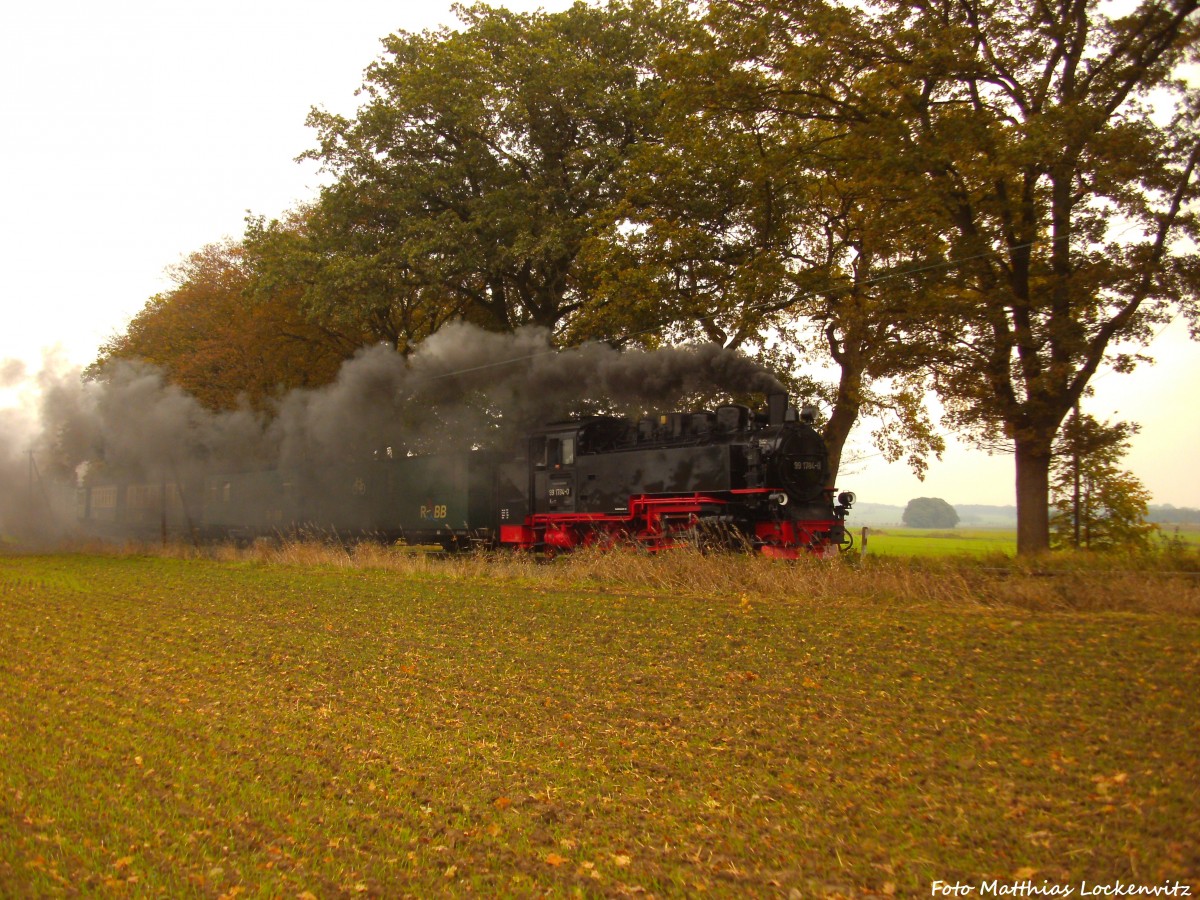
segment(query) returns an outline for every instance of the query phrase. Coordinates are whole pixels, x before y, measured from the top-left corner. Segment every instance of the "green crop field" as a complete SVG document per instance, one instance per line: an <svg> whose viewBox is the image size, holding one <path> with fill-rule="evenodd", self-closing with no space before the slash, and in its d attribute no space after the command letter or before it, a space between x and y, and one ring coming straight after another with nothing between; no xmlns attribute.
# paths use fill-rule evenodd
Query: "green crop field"
<svg viewBox="0 0 1200 900"><path fill-rule="evenodd" d="M1163 581L1191 611L1106 612L1055 607L1074 588L1014 573L991 583L954 569L922 573L881 560L873 567L715 560L704 589L671 587L668 560L635 560L664 586L632 586L595 568L461 566L431 562L402 571L348 565L99 556L0 556L0 896L333 897L376 896L929 896L934 881L1157 885L1172 879L1200 888L1200 753L1200 625L1191 581ZM1014 606L1045 587L1045 609Z"/></svg>
<svg viewBox="0 0 1200 900"><path fill-rule="evenodd" d="M984 528L924 529L891 526L884 528L869 527L868 532L868 553L889 556L919 556L1016 554L1016 530ZM1200 529L1193 526L1179 526L1165 525L1160 527L1156 540L1160 544L1170 541L1178 541L1188 546L1200 546ZM850 527L857 546L861 545L862 527Z"/></svg>
<svg viewBox="0 0 1200 900"><path fill-rule="evenodd" d="M870 528L868 534L867 553L894 556L916 556L962 554L981 555L997 553L1014 554L1016 550L1016 530L990 529L922 529L899 527L885 528ZM861 542L861 528L852 529L856 541Z"/></svg>

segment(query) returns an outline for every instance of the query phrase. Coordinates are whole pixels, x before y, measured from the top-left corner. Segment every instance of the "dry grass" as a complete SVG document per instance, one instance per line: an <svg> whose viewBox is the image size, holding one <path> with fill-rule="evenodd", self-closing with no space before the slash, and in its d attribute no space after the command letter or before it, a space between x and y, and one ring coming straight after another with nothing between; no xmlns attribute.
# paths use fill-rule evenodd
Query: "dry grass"
<svg viewBox="0 0 1200 900"><path fill-rule="evenodd" d="M1055 554L1031 561L1015 561L1007 556L902 558L848 556L837 560L803 559L789 563L743 554L707 554L684 548L655 555L630 551L611 552L583 551L553 560L513 553L444 555L419 548L362 543L352 546L320 541L261 542L246 549L225 545L196 548L188 545L149 548L126 546L120 552L297 566L320 566L446 578L531 583L548 589L567 590L580 586L652 591L690 596L740 597L752 601L804 599L822 604L866 601L882 604L1017 608L1034 611L1140 612L1200 616L1200 549L1174 546L1158 553L1133 555Z"/></svg>

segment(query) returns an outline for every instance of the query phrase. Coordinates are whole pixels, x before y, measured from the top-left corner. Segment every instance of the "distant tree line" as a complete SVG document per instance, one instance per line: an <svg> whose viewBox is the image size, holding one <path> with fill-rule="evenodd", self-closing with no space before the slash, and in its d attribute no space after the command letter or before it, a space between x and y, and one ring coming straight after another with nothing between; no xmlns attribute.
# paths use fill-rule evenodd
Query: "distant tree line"
<svg viewBox="0 0 1200 900"><path fill-rule="evenodd" d="M1152 505L1148 506L1147 521L1159 524L1200 524L1200 509L1175 507L1169 504L1164 505Z"/></svg>
<svg viewBox="0 0 1200 900"><path fill-rule="evenodd" d="M242 241L199 250L177 272L177 287L151 300L126 331L103 347L94 374L115 358L150 359L215 409L246 401L267 408L283 391L332 379L339 363L366 343L386 341L402 354L449 322L464 320L498 331L540 325L560 347L590 340L650 346L702 339L749 352L785 375L807 361L834 373L820 393L835 476L850 431L869 417L880 452L921 472L944 445L922 401L931 387L941 399L948 424L984 447L1006 447L1016 456L1019 549L1030 553L1049 547L1051 466L1062 424L1102 364L1128 372L1156 328L1181 312L1197 320L1200 268L1196 255L1200 93L1175 74L1196 47L1200 0L1148 0L1114 18L1098 0L1046 4L1017 0L884 0L868 5L842 0L713 0L701 7L677 0L617 0L525 15L479 5L459 9L460 28L388 36L384 54L365 71L361 106L352 118L312 111L315 145L307 154L331 179L316 199L280 220L251 219Z"/></svg>

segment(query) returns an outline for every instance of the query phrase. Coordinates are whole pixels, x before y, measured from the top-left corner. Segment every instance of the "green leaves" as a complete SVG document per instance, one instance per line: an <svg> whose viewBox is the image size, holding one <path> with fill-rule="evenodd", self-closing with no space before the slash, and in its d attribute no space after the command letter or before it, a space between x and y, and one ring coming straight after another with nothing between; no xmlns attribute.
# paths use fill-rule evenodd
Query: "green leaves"
<svg viewBox="0 0 1200 900"><path fill-rule="evenodd" d="M1054 546L1101 550L1124 549L1146 549L1157 527L1146 521L1150 494L1132 473L1120 468L1121 459L1128 450L1130 438L1138 429L1136 424L1119 422L1115 424L1102 423L1090 416L1074 416L1065 426L1055 448L1055 458L1051 468L1051 501L1055 511L1051 523ZM1076 522L1079 541L1076 546Z"/></svg>
<svg viewBox="0 0 1200 900"><path fill-rule="evenodd" d="M635 147L655 133L658 86L650 65L672 19L667 11L643 3L614 3L601 9L577 5L562 13L517 14L484 6L460 8L463 30L396 34L386 41L388 56L367 70L366 102L352 120L314 111L309 123L318 129L319 147L309 153L337 177L319 201L317 241L326 247L316 283L331 280L346 260L361 260L382 287L374 293L341 281L342 290L311 293L318 308L392 303L389 291L406 284L418 303L444 312L426 317L433 321L460 314L502 331L528 322L554 328L590 298L580 290L578 260L583 245L628 192L627 163Z"/></svg>

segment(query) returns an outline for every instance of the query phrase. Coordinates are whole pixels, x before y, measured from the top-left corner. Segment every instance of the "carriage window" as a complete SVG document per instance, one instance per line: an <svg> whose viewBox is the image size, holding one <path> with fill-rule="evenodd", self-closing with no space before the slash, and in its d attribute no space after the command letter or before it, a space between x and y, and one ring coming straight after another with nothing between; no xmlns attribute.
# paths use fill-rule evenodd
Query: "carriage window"
<svg viewBox="0 0 1200 900"><path fill-rule="evenodd" d="M575 437L564 437L561 442L561 461L562 465L573 465L575 462Z"/></svg>
<svg viewBox="0 0 1200 900"><path fill-rule="evenodd" d="M92 505L94 509L114 509L117 504L117 486L106 486L92 489Z"/></svg>
<svg viewBox="0 0 1200 900"><path fill-rule="evenodd" d="M542 469L546 468L548 461L548 440L543 436L538 436L532 439L530 446L530 458L533 465L538 468Z"/></svg>

